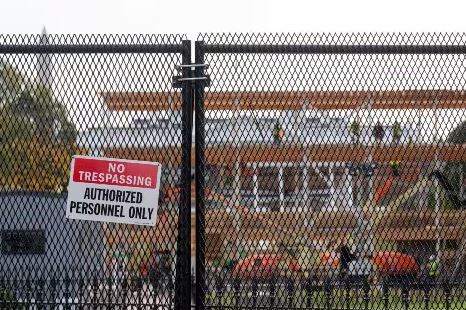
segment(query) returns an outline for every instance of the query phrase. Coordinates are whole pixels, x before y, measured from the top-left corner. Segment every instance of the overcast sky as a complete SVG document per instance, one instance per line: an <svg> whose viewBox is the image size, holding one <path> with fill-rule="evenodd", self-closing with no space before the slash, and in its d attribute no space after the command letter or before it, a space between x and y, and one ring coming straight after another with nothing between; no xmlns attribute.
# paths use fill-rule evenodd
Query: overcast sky
<svg viewBox="0 0 466 310"><path fill-rule="evenodd" d="M316 1L292 0L234 0L230 1L210 0L167 0L163 1L151 0L1 0L1 9L0 28L2 33L39 33L44 24L50 33L187 33L191 39L195 38L198 32L222 32L226 31L243 32L351 32L356 31L413 32L451 31L463 33L466 29L466 4L462 1L393 0L387 1L365 0L320 0Z"/></svg>

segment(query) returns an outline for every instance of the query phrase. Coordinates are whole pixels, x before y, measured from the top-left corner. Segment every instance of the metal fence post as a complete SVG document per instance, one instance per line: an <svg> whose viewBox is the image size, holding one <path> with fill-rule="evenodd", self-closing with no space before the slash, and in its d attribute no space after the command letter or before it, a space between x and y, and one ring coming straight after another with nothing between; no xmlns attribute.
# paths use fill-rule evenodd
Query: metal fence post
<svg viewBox="0 0 466 310"><path fill-rule="evenodd" d="M205 263L205 199L204 195L205 187L205 160L204 156L205 144L205 134L204 87L204 83L200 82L196 82L195 99L195 138L196 144L195 148L196 182L196 281L196 308L202 310L205 308L206 288ZM203 41L195 41L195 64L204 64L204 56ZM204 76L204 66L196 66L195 71L196 78Z"/></svg>
<svg viewBox="0 0 466 310"><path fill-rule="evenodd" d="M45 280L41 279L40 278L37 282L38 289L37 289L36 293L36 297L37 309L44 309L44 294Z"/></svg>
<svg viewBox="0 0 466 310"><path fill-rule="evenodd" d="M253 281L252 284L252 306L254 309L257 305L258 293L258 283L257 281Z"/></svg>
<svg viewBox="0 0 466 310"><path fill-rule="evenodd" d="M450 284L446 283L444 284L445 298L445 308L446 310L450 310L451 308L451 288Z"/></svg>
<svg viewBox="0 0 466 310"><path fill-rule="evenodd" d="M287 282L287 293L288 305L287 305L290 309L293 308L293 304L295 292L295 287L292 279L288 279Z"/></svg>
<svg viewBox="0 0 466 310"><path fill-rule="evenodd" d="M402 302L405 309L408 310L409 308L409 291L405 284L403 284L402 291Z"/></svg>
<svg viewBox="0 0 466 310"><path fill-rule="evenodd" d="M108 296L107 297L107 301L109 305L109 309L113 309L114 308L113 303L114 303L113 298L113 291L112 289L113 285L113 281L112 277L108 277L106 282L107 288L107 292Z"/></svg>
<svg viewBox="0 0 466 310"><path fill-rule="evenodd" d="M85 298L85 284L84 279L80 278L78 282L78 302L79 304L78 309L84 309L83 303L87 302L87 300Z"/></svg>
<svg viewBox="0 0 466 310"><path fill-rule="evenodd" d="M270 283L270 307L274 308L273 307L275 306L276 288L276 278L274 277L272 277Z"/></svg>
<svg viewBox="0 0 466 310"><path fill-rule="evenodd" d="M191 308L190 293L191 289L190 276L191 240L191 157L192 135L192 86L190 81L183 81L182 84L182 147L181 170L181 180L180 184L181 190L179 210L177 250L176 264L175 293L174 303L177 310L187 310ZM182 65L187 65L191 63L191 41L187 40L183 40ZM182 78L189 78L191 74L191 67L182 67Z"/></svg>
<svg viewBox="0 0 466 310"><path fill-rule="evenodd" d="M363 284L364 300L364 305L365 309L369 309L370 297L370 286L366 279Z"/></svg>
<svg viewBox="0 0 466 310"><path fill-rule="evenodd" d="M121 304L124 306L126 306L128 301L128 290L130 286L130 284L127 277L124 277L122 281L122 300Z"/></svg>
<svg viewBox="0 0 466 310"><path fill-rule="evenodd" d="M241 287L240 289L241 284L240 281L235 279L233 283L233 289L235 300L235 306L238 307L239 307L242 299L241 296Z"/></svg>
<svg viewBox="0 0 466 310"><path fill-rule="evenodd" d="M306 306L307 308L311 308L313 300L314 284L311 277L309 277L306 281Z"/></svg>
<svg viewBox="0 0 466 310"><path fill-rule="evenodd" d="M425 309L428 310L429 310L430 294L430 286L429 284L425 284L424 287L424 301Z"/></svg>
<svg viewBox="0 0 466 310"><path fill-rule="evenodd" d="M326 309L330 310L332 307L332 299L331 301L332 295L332 286L330 282L331 281L326 281L325 285L324 283L325 301L325 309Z"/></svg>
<svg viewBox="0 0 466 310"><path fill-rule="evenodd" d="M351 289L349 280L346 276L344 281L345 285L345 305L346 309L350 309L351 305L350 295L351 291L350 291Z"/></svg>
<svg viewBox="0 0 466 310"><path fill-rule="evenodd" d="M388 310L389 308L389 285L387 280L385 279L384 278L382 283L383 303L383 309Z"/></svg>
<svg viewBox="0 0 466 310"><path fill-rule="evenodd" d="M221 276L217 276L215 282L216 293L216 297L217 301L218 309L223 309L223 302L224 284L222 279Z"/></svg>
<svg viewBox="0 0 466 310"><path fill-rule="evenodd" d="M32 286L31 282L30 275L28 274L25 285L26 287L26 300L25 300L27 307L25 308L29 309L31 304L32 294Z"/></svg>
<svg viewBox="0 0 466 310"><path fill-rule="evenodd" d="M94 277L92 281L92 290L93 294L92 299L93 308L96 309L99 307L97 306L98 300L98 286L99 286L97 277ZM126 293L126 289L123 290L124 294Z"/></svg>

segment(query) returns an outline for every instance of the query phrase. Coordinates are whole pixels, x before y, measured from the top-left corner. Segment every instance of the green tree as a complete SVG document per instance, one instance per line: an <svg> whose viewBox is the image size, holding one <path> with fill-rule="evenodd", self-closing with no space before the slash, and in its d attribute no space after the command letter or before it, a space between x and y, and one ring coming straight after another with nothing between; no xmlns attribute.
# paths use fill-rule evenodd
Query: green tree
<svg viewBox="0 0 466 310"><path fill-rule="evenodd" d="M3 62L0 67L0 187L10 189L34 190L39 191L54 191L66 184L69 168L70 156L78 152L75 145L77 131L73 123L68 120L66 109L61 102L55 100L52 93L46 86L31 82L26 77L13 67Z"/></svg>
<svg viewBox="0 0 466 310"><path fill-rule="evenodd" d="M459 191L465 176L466 172L466 161L458 161L456 162L448 162L445 167L445 173L455 190ZM462 144L466 143L466 121L464 121L451 131L447 137L446 142L453 144Z"/></svg>
<svg viewBox="0 0 466 310"><path fill-rule="evenodd" d="M24 79L22 75L13 67L7 63L6 63L0 59L0 102L4 102L2 101L13 98L15 94L18 94L21 90L22 85L24 85Z"/></svg>

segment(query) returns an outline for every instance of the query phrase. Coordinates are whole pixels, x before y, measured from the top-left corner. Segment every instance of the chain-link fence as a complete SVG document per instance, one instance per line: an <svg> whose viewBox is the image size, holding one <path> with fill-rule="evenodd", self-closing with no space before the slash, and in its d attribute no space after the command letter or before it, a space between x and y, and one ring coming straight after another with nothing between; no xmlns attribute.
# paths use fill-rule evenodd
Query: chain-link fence
<svg viewBox="0 0 466 310"><path fill-rule="evenodd" d="M465 156L466 122L465 35L422 34L260 35L204 34L196 45L197 61L209 66L200 73L210 77L210 87L198 89L197 112L196 128L198 187L197 208L202 210L197 223L198 268L202 279L197 287L199 306L210 308L256 308L365 309L464 309L465 249Z"/></svg>
<svg viewBox="0 0 466 310"><path fill-rule="evenodd" d="M465 309L466 254L465 198L466 80L465 75L466 35L446 34L340 34L257 35L204 34L195 45L195 58L191 63L191 43L180 36L0 36L0 307L5 308L188 308L191 302L198 308L415 309ZM71 156L78 155L155 161L162 164L161 188L155 227L65 219L66 203ZM192 301L190 291L197 293Z"/></svg>
<svg viewBox="0 0 466 310"><path fill-rule="evenodd" d="M180 36L54 36L45 34L37 36L0 36L0 230L1 235L0 270L0 308L54 308L60 305L83 308L122 305L173 307L177 301L182 302L189 284L189 187L183 187L182 180L190 175L190 166L182 163L190 158L191 131L189 118L182 108L182 91L173 91L172 78L178 73L176 66L190 62L190 45ZM75 154L144 160L160 162L162 166L160 201L153 201L154 206L158 205L156 226L147 226L72 220L65 218L67 190L71 158ZM188 146L182 150L182 142Z"/></svg>

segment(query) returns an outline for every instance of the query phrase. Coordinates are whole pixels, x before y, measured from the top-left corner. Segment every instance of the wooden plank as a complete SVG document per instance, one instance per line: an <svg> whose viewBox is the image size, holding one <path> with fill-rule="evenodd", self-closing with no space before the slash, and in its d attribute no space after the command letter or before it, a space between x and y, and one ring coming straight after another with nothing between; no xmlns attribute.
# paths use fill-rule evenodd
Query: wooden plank
<svg viewBox="0 0 466 310"><path fill-rule="evenodd" d="M393 227L400 226L400 227L407 226L415 227L432 225L437 217L437 214L434 209L422 209L424 210L403 211L399 211L392 213L384 215L384 218L381 224L389 227ZM461 226L466 220L466 210L449 210L445 211L439 211L438 216L440 223L446 226Z"/></svg>
<svg viewBox="0 0 466 310"><path fill-rule="evenodd" d="M377 234L381 240L394 241L429 241L436 240L438 235L441 240L458 240L462 238L465 230L463 226L441 226L437 229L433 226L427 226L425 227L420 227L380 229Z"/></svg>
<svg viewBox="0 0 466 310"><path fill-rule="evenodd" d="M335 229L327 231L315 230L310 231L301 226L294 227L293 231L293 235L285 231L266 229L254 227L247 227L241 226L241 230L240 234L244 241L251 241L268 240L283 241L289 243L298 243L302 241L316 239L324 239L331 240L341 238L351 231L347 229L342 230L340 229ZM238 234L234 227L212 227L206 226L206 234L221 234L227 240L233 241L237 239Z"/></svg>
<svg viewBox="0 0 466 310"><path fill-rule="evenodd" d="M272 221L287 229L293 228L296 226L303 226L305 219L308 219L308 225L314 229L322 229L347 228L356 227L356 213L347 211L333 212L318 211L312 212L272 212L256 213L252 211L247 215L242 215L241 220L242 226L269 229L266 223ZM397 227L426 227L433 224L437 215L434 210L430 209L408 211L381 212L382 219L379 226L390 228ZM229 213L225 210L206 211L206 220L207 226L212 227L231 226L234 220L234 213ZM442 224L446 226L462 226L466 218L466 210L448 210L439 212L439 219Z"/></svg>
<svg viewBox="0 0 466 310"><path fill-rule="evenodd" d="M371 101L371 109L459 109L466 108L466 91L442 90L399 90L395 91L235 91L205 92L205 110L234 110L238 108L242 110L302 110L304 102L308 102L308 108L327 110L337 109L342 110L348 110L357 109ZM176 110L180 110L180 92L104 92L100 93L105 105L112 111L157 111L166 110L171 107Z"/></svg>
<svg viewBox="0 0 466 310"><path fill-rule="evenodd" d="M312 240L339 240L346 237L354 230L350 228L320 229L314 229L310 230L305 228L301 225L296 225L293 230L296 235L291 235L287 232L283 231L266 229L254 227L247 227L241 226L241 234L244 240L254 241L263 240L272 240L284 242L292 244ZM431 226L425 227L391 228L385 228L376 230L375 239L381 241L412 241L416 240L421 241L436 240L437 236L437 230ZM442 239L448 239L452 240L461 239L465 230L462 226L442 226L438 228L439 236ZM231 227L208 227L206 229L206 234L221 234L227 240L236 241L237 231Z"/></svg>

